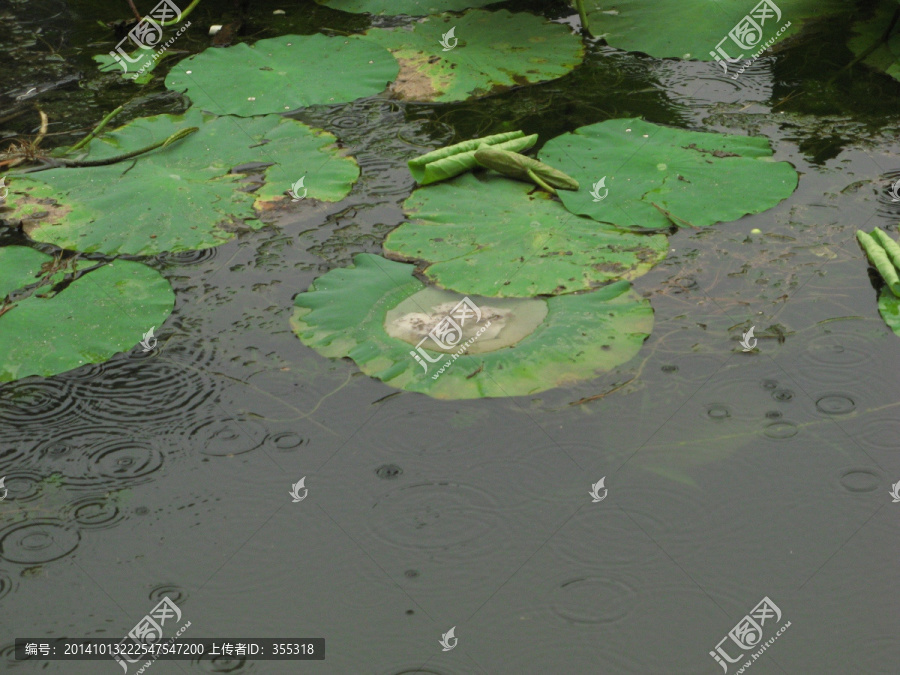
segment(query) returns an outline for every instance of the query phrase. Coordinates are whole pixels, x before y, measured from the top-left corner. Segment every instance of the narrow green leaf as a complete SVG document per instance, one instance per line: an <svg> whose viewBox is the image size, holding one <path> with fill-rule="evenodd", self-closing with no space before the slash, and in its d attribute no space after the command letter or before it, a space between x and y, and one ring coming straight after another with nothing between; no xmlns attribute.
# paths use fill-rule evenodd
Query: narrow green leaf
<svg viewBox="0 0 900 675"><path fill-rule="evenodd" d="M540 180L535 180L539 186L543 188L545 183L555 188L570 190L577 190L579 186L578 182L566 174L538 160L499 148L484 146L475 151L474 159L481 165L508 176L522 180L534 180L532 174L536 175ZM554 194L554 190L547 190Z"/></svg>
<svg viewBox="0 0 900 675"><path fill-rule="evenodd" d="M408 161L408 166L413 176L419 184L424 185L448 179L475 168L479 165L474 156L478 148L485 144L509 150L525 150L532 147L537 142L538 134L527 136L521 131L513 131L494 135L478 139L473 139L435 150L419 157Z"/></svg>
<svg viewBox="0 0 900 675"><path fill-rule="evenodd" d="M894 267L885 251L872 236L860 230L856 234L857 238L867 255L869 260L879 273L887 285L896 296L900 297L900 278L895 267Z"/></svg>

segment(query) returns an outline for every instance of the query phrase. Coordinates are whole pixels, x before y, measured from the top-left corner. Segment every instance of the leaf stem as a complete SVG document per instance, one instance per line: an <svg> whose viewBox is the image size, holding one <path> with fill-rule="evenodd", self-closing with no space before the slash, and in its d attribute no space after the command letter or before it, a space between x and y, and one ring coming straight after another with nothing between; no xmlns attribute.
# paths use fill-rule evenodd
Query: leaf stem
<svg viewBox="0 0 900 675"><path fill-rule="evenodd" d="M187 17L198 4L199 4L200 0L193 0L189 6L181 13L181 17L177 22L175 19L159 24L163 27L173 25L177 23Z"/></svg>
<svg viewBox="0 0 900 675"><path fill-rule="evenodd" d="M588 35L593 36L590 30L588 17L586 11L584 7L584 0L575 0L575 4L577 8L582 26L582 28Z"/></svg>
<svg viewBox="0 0 900 675"><path fill-rule="evenodd" d="M179 131L173 134L164 140L134 151L104 159L92 160L72 160L61 158L54 158L44 166L30 170L24 173L30 173L58 167L92 167L109 165L120 162L133 157L144 154L158 148L163 148L197 131L199 127L190 127Z"/></svg>
<svg viewBox="0 0 900 675"><path fill-rule="evenodd" d="M94 130L87 135L80 141L64 152L68 154L82 148L101 132L113 117L117 115L122 110L124 106L120 106L110 113L96 126Z"/></svg>

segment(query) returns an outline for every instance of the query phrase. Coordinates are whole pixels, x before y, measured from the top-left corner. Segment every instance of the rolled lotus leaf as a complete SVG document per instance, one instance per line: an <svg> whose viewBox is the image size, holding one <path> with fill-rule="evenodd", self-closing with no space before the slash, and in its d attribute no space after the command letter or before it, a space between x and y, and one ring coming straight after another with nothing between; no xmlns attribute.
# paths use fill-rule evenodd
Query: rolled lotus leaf
<svg viewBox="0 0 900 675"><path fill-rule="evenodd" d="M408 161L409 168L414 178L419 184L424 185L448 179L479 166L474 157L475 151L482 145L494 146L509 150L522 151L530 148L537 142L538 134L527 136L521 131L513 131L470 140L435 150L426 154Z"/></svg>
<svg viewBox="0 0 900 675"><path fill-rule="evenodd" d="M482 146L474 154L475 161L480 165L508 176L522 180L531 180L550 193L555 194L554 188L570 190L577 190L579 186L578 182L566 174L535 159L497 147L487 146Z"/></svg>
<svg viewBox="0 0 900 675"><path fill-rule="evenodd" d="M882 278L895 296L900 297L900 280L897 270L891 262L886 252L872 236L860 230L857 233L857 238L867 255L869 260L878 271Z"/></svg>
<svg viewBox="0 0 900 675"><path fill-rule="evenodd" d="M896 269L900 269L900 245L879 228L876 227L873 231L871 236L877 241L880 246L887 254Z"/></svg>

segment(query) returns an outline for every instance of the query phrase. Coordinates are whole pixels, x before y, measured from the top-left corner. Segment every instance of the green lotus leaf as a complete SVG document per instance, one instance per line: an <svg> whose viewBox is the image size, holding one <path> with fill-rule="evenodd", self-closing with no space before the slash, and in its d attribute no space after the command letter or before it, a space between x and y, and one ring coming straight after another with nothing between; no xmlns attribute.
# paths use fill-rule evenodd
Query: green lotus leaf
<svg viewBox="0 0 900 675"><path fill-rule="evenodd" d="M443 400L527 395L587 379L609 371L634 357L653 327L653 312L649 302L636 294L627 282L621 281L590 293L538 299L501 300L470 295L466 304L460 294L427 287L414 276L414 266L390 261L368 253L355 256L354 267L333 269L315 281L309 291L297 295L291 325L301 341L328 358L350 357L363 372L393 387L420 392ZM438 331L439 323L447 327L448 314L463 333ZM437 342L427 334L438 334L443 343ZM458 350L469 344L468 353Z"/></svg>
<svg viewBox="0 0 900 675"><path fill-rule="evenodd" d="M421 16L436 14L443 12L459 11L475 7L480 7L498 2L500 0L315 0L320 4L339 10L352 13L368 13L378 15L398 15Z"/></svg>
<svg viewBox="0 0 900 675"><path fill-rule="evenodd" d="M138 119L94 139L88 146L86 160L103 160L161 141L181 129L198 126L200 130L181 140L125 162L88 168L58 168L12 178L8 202L14 209L12 217L23 219L25 230L34 240L51 243L66 249L110 254L154 255L163 251L193 250L216 246L233 238L235 226L261 227L253 206L261 210L288 198L282 194L300 179L305 178L306 197L324 201L338 201L347 195L360 173L355 160L339 151L331 134L276 115L246 119L209 116L193 108L182 116L162 115ZM243 191L242 176L231 171L237 166L262 163L273 165L263 171L267 182L253 194Z"/></svg>
<svg viewBox="0 0 900 675"><path fill-rule="evenodd" d="M228 48L210 48L175 65L166 77L166 87L175 91L185 91L195 106L212 113L248 116L276 113L319 104L343 103L382 92L398 74L398 65L384 48L372 40L359 36L328 37L321 35L288 35L258 41L252 45L240 43Z"/></svg>
<svg viewBox="0 0 900 675"><path fill-rule="evenodd" d="M723 4L720 0L684 0L675 5L657 0L621 0L611 3L600 0L584 0L591 32L595 36L604 38L611 46L628 51L642 52L658 58L669 57L712 61L719 48L731 59L743 61L752 59L771 38L779 41L798 32L805 21L846 10L849 4L842 0L776 0L750 0ZM733 30L740 43L729 36ZM779 36L778 31L789 23L788 27ZM719 56L726 63L726 56Z"/></svg>
<svg viewBox="0 0 900 675"><path fill-rule="evenodd" d="M664 235L635 234L588 219L573 217L557 202L544 193L528 194L534 187L493 174L483 173L479 175L466 174L447 182L414 191L404 204L404 211L413 221L402 224L387 237L384 247L387 257L429 261L424 273L442 288L492 297L525 297L560 294L588 290L616 279L635 279L665 257L669 241Z"/></svg>
<svg viewBox="0 0 900 675"><path fill-rule="evenodd" d="M560 192L560 200L570 212L629 229L664 229L672 225L700 227L733 220L771 208L791 194L797 186L798 174L788 162L773 162L769 140L764 138L688 131L656 125L636 118L609 120L577 129L548 141L539 153L540 159L568 174L585 187L592 185L594 189Z"/></svg>
<svg viewBox="0 0 900 675"><path fill-rule="evenodd" d="M880 292L878 300L878 308L881 316L887 325L896 335L900 336L900 300L886 285Z"/></svg>
<svg viewBox="0 0 900 675"><path fill-rule="evenodd" d="M51 258L47 255L31 248L19 246L0 247L0 301L7 297L10 292L38 282L41 274L41 266Z"/></svg>
<svg viewBox="0 0 900 675"><path fill-rule="evenodd" d="M391 88L397 97L409 100L442 102L459 101L490 95L515 86L555 79L565 75L582 62L584 50L581 40L565 25L550 22L532 14L521 12L470 10L461 16L441 15L428 17L408 27L370 29L366 35L388 48L400 64L400 73Z"/></svg>
<svg viewBox="0 0 900 675"><path fill-rule="evenodd" d="M163 323L174 308L174 295L168 282L156 271L140 263L123 261L104 263L83 260L75 263L67 276L67 285L49 284L33 289L0 316L0 383L33 375L50 376L90 363L100 362L137 344L146 331ZM33 275L35 263L52 261L51 257L23 247L0 247L0 288L22 288L38 281ZM43 260L33 257L36 252Z"/></svg>
<svg viewBox="0 0 900 675"><path fill-rule="evenodd" d="M848 41L848 46L858 58L872 47L878 45L862 62L886 73L895 79L900 80L900 30L896 26L886 41L882 43L882 38L891 21L894 14L897 10L897 0L881 0L875 7L874 13L870 19L853 22L851 29L853 35Z"/></svg>
<svg viewBox="0 0 900 675"><path fill-rule="evenodd" d="M170 51L165 52L160 55L153 51L145 52L138 51L130 56L145 54L144 58L134 63L124 59L116 60L108 54L95 55L92 59L98 63L100 72L118 72L123 79L139 84L145 84L153 79L153 71L162 60L175 54ZM122 71L120 63L125 65L126 70Z"/></svg>

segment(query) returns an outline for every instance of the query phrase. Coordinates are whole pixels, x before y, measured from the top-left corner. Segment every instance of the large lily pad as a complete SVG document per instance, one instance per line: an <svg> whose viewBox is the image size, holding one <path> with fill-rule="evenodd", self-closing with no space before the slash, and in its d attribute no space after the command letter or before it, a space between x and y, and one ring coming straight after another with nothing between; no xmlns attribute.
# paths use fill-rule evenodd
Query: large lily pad
<svg viewBox="0 0 900 675"><path fill-rule="evenodd" d="M48 256L36 250L19 246L0 247L0 302L13 291L38 282L42 265L49 260Z"/></svg>
<svg viewBox="0 0 900 675"><path fill-rule="evenodd" d="M896 26L885 42L880 42L898 7L897 0L881 0L876 6L873 16L869 19L855 22L852 27L853 37L848 41L848 45L855 55L859 56L868 51L871 46L880 45L866 57L863 62L886 73L895 79L900 80L900 25Z"/></svg>
<svg viewBox="0 0 900 675"><path fill-rule="evenodd" d="M771 38L782 39L798 32L805 21L845 10L851 5L843 0L776 0L750 0L725 4L718 0L683 0L676 5L658 0L618 0L614 3L598 0L584 0L591 31L594 35L604 38L612 46L628 51L638 51L660 58L669 57L712 61L717 48L721 48L732 59L749 60ZM789 27L778 36L778 31L789 22ZM730 35L733 30L740 43L734 41Z"/></svg>
<svg viewBox="0 0 900 675"><path fill-rule="evenodd" d="M254 206L261 210L284 198L282 194L304 175L307 198L337 202L348 194L360 171L355 161L337 149L333 135L275 115L246 119L230 117L216 118L192 108L182 116L163 115L137 119L90 142L86 159L104 159L149 145L185 128L196 126L201 130L179 141L127 162L98 167L53 169L12 179L8 201L14 209L13 217L24 219L26 232L35 240L56 244L62 248L110 254L152 255L162 252L214 247L233 238L235 226L259 227ZM266 184L254 194L242 191L241 174L230 173L233 168L253 163L273 163L265 172Z"/></svg>
<svg viewBox="0 0 900 675"><path fill-rule="evenodd" d="M51 277L51 283L34 288L21 297L15 296L15 303L0 316L0 383L33 375L49 376L87 364L104 361L114 354L131 348L140 341L144 332L163 323L174 307L174 295L168 283L158 272L140 263L123 261L104 264L93 261L79 261L67 269L67 284L52 284L60 273L48 267L45 274ZM40 264L52 262L51 257L24 247L0 247L0 288L20 289L37 283Z"/></svg>
<svg viewBox="0 0 900 675"><path fill-rule="evenodd" d="M485 96L513 87L562 77L582 62L584 50L581 40L565 25L553 23L529 13L521 12L471 10L461 16L441 15L428 17L411 26L390 29L372 28L366 34L389 49L400 63L400 73L392 87L395 96L408 100L446 102L463 100ZM445 51L440 40L452 30L455 35L443 44L455 45Z"/></svg>
<svg viewBox="0 0 900 675"><path fill-rule="evenodd" d="M569 211L624 228L666 228L672 225L700 227L735 220L745 215L767 210L789 196L797 186L798 174L788 162L773 162L768 138L687 131L659 126L636 118L611 120L583 127L550 140L539 153L541 159L575 178L583 187L578 192L564 191L558 196ZM586 187L596 185L605 177L605 185L592 191Z"/></svg>
<svg viewBox="0 0 900 675"><path fill-rule="evenodd" d="M493 351L458 355L436 347L429 337L417 352L417 330L426 332L463 299L461 294L427 295L425 285L413 276L414 266L390 261L371 254L359 254L354 258L355 267L334 269L315 281L309 291L297 295L291 325L302 341L326 357L351 357L365 373L392 386L444 399L457 399L527 395L594 377L634 358L653 326L653 313L648 300L639 297L624 280L587 294L513 301L467 296L481 314L482 338L496 343ZM413 333L407 340L388 334L388 327L400 324ZM391 311L411 299L414 311L399 315ZM509 346L504 333L518 330L526 334ZM467 334L473 330L474 315L470 309L468 325L461 326Z"/></svg>
<svg viewBox="0 0 900 675"><path fill-rule="evenodd" d="M485 6L503 0L315 0L320 4L339 10L352 13L368 13L378 15L399 15L422 16L452 11L461 11L469 8Z"/></svg>
<svg viewBox="0 0 900 675"><path fill-rule="evenodd" d="M637 278L666 256L668 242L664 235L635 234L588 219L573 217L558 202L541 192L529 194L535 187L494 174L483 173L479 175L466 174L447 182L417 190L405 201L404 210L413 220L400 226L387 237L384 248L389 257L407 260L424 260L430 262L424 273L440 286L462 292L494 297L524 297L567 293L591 289L612 280Z"/></svg>
<svg viewBox="0 0 900 675"><path fill-rule="evenodd" d="M168 74L165 82L168 89L185 92L196 107L217 114L231 114L243 116L261 115L321 104L343 103L382 92L398 74L398 65L384 48L372 40L359 36L328 37L321 35L288 35L261 40L252 45L241 43L228 48L210 48L199 54L178 63Z"/></svg>

